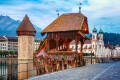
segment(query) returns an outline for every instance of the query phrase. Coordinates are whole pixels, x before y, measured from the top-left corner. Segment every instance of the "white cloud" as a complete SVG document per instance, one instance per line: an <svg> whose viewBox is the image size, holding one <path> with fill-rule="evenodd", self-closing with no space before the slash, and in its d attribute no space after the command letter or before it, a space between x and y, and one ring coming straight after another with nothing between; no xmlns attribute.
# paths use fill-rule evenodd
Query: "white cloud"
<svg viewBox="0 0 120 80"><path fill-rule="evenodd" d="M115 24L118 26L120 24L119 21L120 19L118 19L120 16L120 1L118 0L43 0L45 1L31 2L27 2L27 0L24 4L24 1L19 4L14 5L14 2L13 5L0 5L0 13L3 15L7 15L11 17L16 20L22 20L26 13L29 17L32 23L41 28L45 28L48 25L55 19L57 18L57 15L56 10L59 10L60 14L67 13L75 12L79 12L79 3L81 2L83 3L82 8L82 13L86 16L88 17L88 21L90 29L90 31L92 31L93 25L101 26L102 25L109 25L110 23ZM107 21L100 18L102 18L111 18Z"/></svg>

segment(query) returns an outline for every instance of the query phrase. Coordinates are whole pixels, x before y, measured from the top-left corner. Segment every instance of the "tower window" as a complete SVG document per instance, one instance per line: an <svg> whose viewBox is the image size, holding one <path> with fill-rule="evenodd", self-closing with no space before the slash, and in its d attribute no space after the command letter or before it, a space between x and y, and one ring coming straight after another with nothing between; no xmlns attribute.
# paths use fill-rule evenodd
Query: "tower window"
<svg viewBox="0 0 120 80"><path fill-rule="evenodd" d="M93 35L93 39L95 39L95 35Z"/></svg>
<svg viewBox="0 0 120 80"><path fill-rule="evenodd" d="M101 44L99 46L101 49Z"/></svg>
<svg viewBox="0 0 120 80"><path fill-rule="evenodd" d="M71 47L74 49L74 46Z"/></svg>
<svg viewBox="0 0 120 80"><path fill-rule="evenodd" d="M94 49L94 44L93 47Z"/></svg>

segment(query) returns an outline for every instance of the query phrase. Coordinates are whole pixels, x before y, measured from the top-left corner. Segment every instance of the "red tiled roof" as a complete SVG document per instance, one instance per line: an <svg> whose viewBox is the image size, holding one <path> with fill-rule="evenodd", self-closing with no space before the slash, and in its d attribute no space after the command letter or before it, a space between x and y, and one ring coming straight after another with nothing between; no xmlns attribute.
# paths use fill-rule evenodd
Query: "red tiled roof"
<svg viewBox="0 0 120 80"><path fill-rule="evenodd" d="M116 47L120 47L120 45L116 45Z"/></svg>
<svg viewBox="0 0 120 80"><path fill-rule="evenodd" d="M88 39L83 43L86 44L91 44L91 39L93 38L89 37L89 41ZM70 45L75 45L75 40L72 40L70 43ZM81 44L79 41L78 44Z"/></svg>
<svg viewBox="0 0 120 80"><path fill-rule="evenodd" d="M75 40L72 40L70 43L70 45L75 45ZM77 43L80 44L80 42Z"/></svg>
<svg viewBox="0 0 120 80"><path fill-rule="evenodd" d="M60 16L50 24L43 30L42 29L41 34L43 34L47 32L53 32L64 31L68 31L81 30L81 29L83 25L84 20L88 21L87 20L87 16L86 18L82 13L69 13L67 14L63 14ZM86 23L87 25L87 22ZM88 28L88 25L87 26Z"/></svg>
<svg viewBox="0 0 120 80"><path fill-rule="evenodd" d="M86 44L91 44L91 39L93 38L89 37L89 41L88 39L83 43Z"/></svg>
<svg viewBox="0 0 120 80"><path fill-rule="evenodd" d="M24 32L29 31L36 32L36 31L29 19L27 15L26 15L19 26L18 27L16 31L18 32L22 31L26 31Z"/></svg>
<svg viewBox="0 0 120 80"><path fill-rule="evenodd" d="M7 40L5 37L1 36L0 35L0 40Z"/></svg>
<svg viewBox="0 0 120 80"><path fill-rule="evenodd" d="M110 49L114 49L116 48L112 45L106 44L108 45L104 45L106 49L108 47Z"/></svg>

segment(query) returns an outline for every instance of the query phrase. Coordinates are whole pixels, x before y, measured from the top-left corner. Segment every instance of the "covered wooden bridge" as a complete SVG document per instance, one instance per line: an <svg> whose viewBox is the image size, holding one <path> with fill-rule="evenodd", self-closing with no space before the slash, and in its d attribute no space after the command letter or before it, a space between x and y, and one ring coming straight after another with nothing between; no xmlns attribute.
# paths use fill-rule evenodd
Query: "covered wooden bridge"
<svg viewBox="0 0 120 80"><path fill-rule="evenodd" d="M81 43L81 52L77 55L79 55L80 64L82 65L82 48L85 40L88 39L84 34L89 34L89 30L87 21L87 17L85 16L81 13L69 13L67 14L63 14L56 19L43 30L41 32L42 37L45 33L47 33L47 37L44 39L42 41L38 50L39 53L41 50L41 49L45 48L47 49L47 53L60 53L62 51L63 53L63 50L65 54L65 52L68 53L70 51L69 44L72 40L75 40L76 41L75 45L76 43L76 53L77 51L77 47L79 40Z"/></svg>

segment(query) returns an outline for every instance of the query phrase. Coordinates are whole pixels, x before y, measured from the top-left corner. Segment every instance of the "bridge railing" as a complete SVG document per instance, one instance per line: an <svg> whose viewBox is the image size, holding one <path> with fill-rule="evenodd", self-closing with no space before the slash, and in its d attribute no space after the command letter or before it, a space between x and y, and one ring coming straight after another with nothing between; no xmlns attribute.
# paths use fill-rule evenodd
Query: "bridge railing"
<svg viewBox="0 0 120 80"><path fill-rule="evenodd" d="M78 56L77 52L53 52L53 53L51 52L46 54L49 56L40 56L33 59L35 60L26 61L22 60L24 61L20 61L16 59L16 60L14 59L10 60L12 59L2 60L0 62L0 80L10 79L12 80L12 79L16 80L21 79L26 79L30 77L37 76L35 75L40 75L53 72L61 70L63 70L71 68L78 67L77 58L77 54ZM87 58L83 58L85 61L86 63L89 59ZM55 57L50 57L52 56L57 56ZM72 56L74 57L69 57Z"/></svg>

